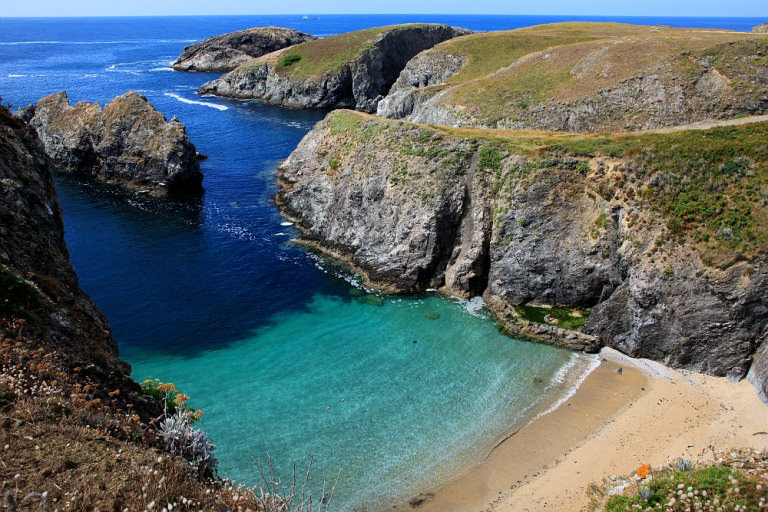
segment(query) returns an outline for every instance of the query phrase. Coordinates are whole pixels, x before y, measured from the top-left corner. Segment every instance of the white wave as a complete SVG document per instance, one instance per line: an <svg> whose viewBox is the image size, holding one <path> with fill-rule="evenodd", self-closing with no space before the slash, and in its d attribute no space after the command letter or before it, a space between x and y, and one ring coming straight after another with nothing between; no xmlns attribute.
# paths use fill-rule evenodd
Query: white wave
<svg viewBox="0 0 768 512"><path fill-rule="evenodd" d="M554 411L571 398L586 379L594 370L600 366L600 357L596 355L590 356L586 356L578 354L573 354L570 361L560 368L553 378L553 383L559 384L563 384L567 376L579 362L579 360L585 357L590 357L590 362L586 369L582 371L578 378L559 399L555 402L547 409L539 414L529 422L529 424L534 422L540 418Z"/></svg>
<svg viewBox="0 0 768 512"><path fill-rule="evenodd" d="M26 75L20 74L8 74L7 77L10 78L21 78L26 77Z"/></svg>
<svg viewBox="0 0 768 512"><path fill-rule="evenodd" d="M199 101L184 98L174 93L164 93L165 96L171 97L180 101L187 104L191 104L200 105L216 109L222 111L228 110L229 107L222 105Z"/></svg>
<svg viewBox="0 0 768 512"><path fill-rule="evenodd" d="M289 236L289 234L287 233L281 232L279 232L274 235L276 236Z"/></svg>
<svg viewBox="0 0 768 512"><path fill-rule="evenodd" d="M485 304L481 296L477 296L469 299L460 299L458 303L463 306L467 313L471 315L478 318L486 318L486 316L483 312Z"/></svg>
<svg viewBox="0 0 768 512"><path fill-rule="evenodd" d="M293 222L281 222L280 225L283 226L292 226L293 224Z"/></svg>
<svg viewBox="0 0 768 512"><path fill-rule="evenodd" d="M157 68L153 68L149 69L150 72L167 71L173 71L173 69L169 67L155 67Z"/></svg>
<svg viewBox="0 0 768 512"><path fill-rule="evenodd" d="M0 46L31 45L63 44L80 45L98 45L121 44L163 43L187 43L196 42L196 40L185 40L181 39L177 40L169 39L156 39L154 40L126 40L104 41L71 41L49 40L25 41L0 42Z"/></svg>

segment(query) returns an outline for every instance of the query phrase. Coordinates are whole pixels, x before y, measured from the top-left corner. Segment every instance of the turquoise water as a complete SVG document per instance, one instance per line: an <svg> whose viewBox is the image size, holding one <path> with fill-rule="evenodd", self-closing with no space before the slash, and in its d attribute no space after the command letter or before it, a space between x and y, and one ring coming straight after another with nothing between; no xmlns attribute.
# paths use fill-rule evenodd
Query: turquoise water
<svg viewBox="0 0 768 512"><path fill-rule="evenodd" d="M309 454L314 456L313 485L316 490L324 477L331 482L341 472L333 509L346 510L356 506L376 507L394 503L444 480L463 466L482 458L502 433L558 391L550 382L574 354L542 345L520 342L502 335L482 313L471 312L467 304L434 297L411 299L372 296L350 297L316 295L305 311L279 314L272 321L227 348L203 352L194 357L158 357L150 351L130 353L135 377L163 377L193 397L192 405L204 410L203 427L215 440L223 474L247 483L254 479L254 457L272 456L284 478L290 476L290 462L297 461L300 468L307 464Z"/></svg>
<svg viewBox="0 0 768 512"><path fill-rule="evenodd" d="M281 25L322 36L373 26L407 22L442 22L477 30L495 30L586 18L525 16L339 16L310 20L285 16L77 19L0 19L0 97L18 107L65 88L72 101L107 101L131 89L144 95L169 118L177 116L187 127L190 138L208 159L202 162L206 193L199 203L182 205L143 200L64 176L56 177L69 249L82 286L108 318L124 359L132 364L136 380L152 377L176 383L204 413L203 426L216 443L221 475L250 484L258 478L254 458L270 454L285 479L294 460L302 469L314 455L313 485L317 499L323 477L332 480L342 470L332 508L342 511L365 505L369 510L388 506L442 481L483 457L499 438L561 397L596 360L546 346L523 343L498 334L493 322L467 305L436 297L404 298L362 296L353 277L289 242L297 233L284 223L270 198L276 192L276 164L287 156L325 112L289 110L261 103L196 96L196 89L216 74L174 73L168 67L186 45L210 35L256 26ZM743 18L591 18L606 21L748 30L763 20Z"/></svg>

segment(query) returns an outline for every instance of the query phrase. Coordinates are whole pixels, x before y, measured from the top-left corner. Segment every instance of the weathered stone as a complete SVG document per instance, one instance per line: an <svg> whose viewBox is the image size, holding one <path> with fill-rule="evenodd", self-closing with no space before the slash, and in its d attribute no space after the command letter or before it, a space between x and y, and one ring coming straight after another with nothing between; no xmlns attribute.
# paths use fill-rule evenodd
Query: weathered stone
<svg viewBox="0 0 768 512"><path fill-rule="evenodd" d="M172 66L177 71L216 72L231 71L241 64L257 57L300 43L316 39L317 37L290 29L279 27L258 27L209 38L184 48L184 51Z"/></svg>
<svg viewBox="0 0 768 512"><path fill-rule="evenodd" d="M130 92L111 100L103 109L96 103L81 102L71 107L66 92L60 92L40 100L36 106L25 109L18 114L35 128L49 156L61 167L72 172L89 176L105 182L119 185L132 190L146 192L154 196L166 196L170 194L202 194L202 176L195 147L188 139L185 127L175 118L169 122L141 95Z"/></svg>
<svg viewBox="0 0 768 512"><path fill-rule="evenodd" d="M493 172L478 161L484 144L420 128L338 111L315 127L279 169L278 205L296 221L306 241L348 261L373 282L392 290L410 292L440 287L446 293L464 296L483 294L489 307L511 333L591 352L604 344L630 355L662 361L671 366L737 379L745 376L768 322L768 268L758 263L742 262L719 267L704 264L696 253L663 236L665 223L657 215L622 193L619 184L647 176L640 161L596 157L588 164L564 157L535 162L528 156L499 154ZM585 326L576 334L554 326L524 322L514 311L515 305L536 304L575 308L594 308ZM760 380L767 373L756 369Z"/></svg>
<svg viewBox="0 0 768 512"><path fill-rule="evenodd" d="M296 78L288 73L276 72L276 59L266 59L258 65L249 63L236 69L219 79L204 84L200 89L199 93L247 99L258 99L295 108L326 108L349 107L368 112L376 111L377 104L387 93L408 61L420 52L450 38L469 33L469 31L444 25L404 25L385 30L357 56L335 68L327 70L323 73L305 78Z"/></svg>
<svg viewBox="0 0 768 512"><path fill-rule="evenodd" d="M72 367L81 367L93 383L100 383L121 391L121 398L132 402L137 412L145 417L160 414L159 405L148 403L136 383L129 378L130 366L118 359L117 345L106 320L88 296L79 288L77 276L69 261L61 212L52 178L53 165L34 131L0 105L0 271L5 282L13 274L25 281L36 296L23 305L29 314L24 330L25 335L34 338L38 347L46 352L56 352L61 362ZM0 309L0 317L5 329L16 314L4 307ZM4 290L4 300L22 300L16 290L10 295Z"/></svg>

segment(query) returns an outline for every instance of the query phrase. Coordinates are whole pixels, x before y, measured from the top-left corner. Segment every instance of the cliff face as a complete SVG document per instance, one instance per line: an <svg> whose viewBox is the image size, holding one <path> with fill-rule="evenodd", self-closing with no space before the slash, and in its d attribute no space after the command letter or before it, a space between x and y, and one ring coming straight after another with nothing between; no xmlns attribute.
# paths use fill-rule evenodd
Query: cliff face
<svg viewBox="0 0 768 512"><path fill-rule="evenodd" d="M440 131L338 111L317 126L279 169L278 205L298 223L303 239L350 262L373 281L393 290L411 292L434 287L457 295L484 295L488 305L511 332L590 350L602 343L636 357L647 357L674 366L732 378L744 377L765 331L768 318L768 269L765 265L766 228L760 219L765 218L766 161L764 124L705 132L610 138L532 135L510 135L506 142L484 138L479 132ZM517 307L524 304L594 309L579 333L526 321ZM725 149L757 137L756 145L743 148L744 162ZM746 193L737 205L724 198ZM697 206L688 208L677 200L683 196ZM701 150L713 161L694 159ZM692 169L682 169L690 157Z"/></svg>
<svg viewBox="0 0 768 512"><path fill-rule="evenodd" d="M194 146L189 140L184 126L175 118L169 122L142 96L132 92L119 96L104 106L103 111L97 103L81 102L71 107L66 93L60 92L40 100L36 106L29 106L18 114L36 129L47 153L58 165L72 172L79 173L133 190L146 192L154 196L165 196L173 194L187 194L198 195L202 193L202 175Z"/></svg>
<svg viewBox="0 0 768 512"><path fill-rule="evenodd" d="M245 64L217 80L206 83L200 88L199 93L247 99L258 99L295 108L318 108L351 107L368 112L374 112L378 103L387 93L408 61L418 53L441 42L470 32L445 25L405 25L372 29L335 36L299 45Z"/></svg>
<svg viewBox="0 0 768 512"><path fill-rule="evenodd" d="M404 78L378 106L379 116L416 122L458 127L480 127L506 129L537 129L555 131L605 131L640 130L762 113L768 109L768 67L762 57L768 49L768 40L745 34L626 26L611 33L603 24L590 24L589 30L578 31L582 24L562 24L502 33L476 34L460 40L446 42L417 56L403 71ZM594 34L594 41L583 34Z"/></svg>
<svg viewBox="0 0 768 512"><path fill-rule="evenodd" d="M192 45L185 47L183 52L172 67L178 71L217 72L231 71L241 64L257 57L297 44L316 39L316 37L287 28L277 27L258 27L213 37Z"/></svg>
<svg viewBox="0 0 768 512"><path fill-rule="evenodd" d="M0 318L6 328L19 319L26 321L24 331L35 337L39 346L58 354L70 368L79 366L86 369L89 378L122 390L125 398L139 404L147 404L136 384L128 376L131 367L118 359L117 346L111 335L108 323L87 295L79 289L77 277L70 263L65 241L61 213L51 177L52 164L34 132L4 108L0 108L0 251L0 268L3 284Z"/></svg>

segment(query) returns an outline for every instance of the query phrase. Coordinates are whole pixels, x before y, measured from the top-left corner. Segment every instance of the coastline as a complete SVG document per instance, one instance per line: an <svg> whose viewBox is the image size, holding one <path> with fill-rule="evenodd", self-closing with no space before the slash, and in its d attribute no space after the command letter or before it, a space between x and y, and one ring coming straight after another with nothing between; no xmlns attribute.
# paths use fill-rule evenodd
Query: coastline
<svg viewBox="0 0 768 512"><path fill-rule="evenodd" d="M765 449L767 444L768 407L760 401L753 387L745 379L737 383L688 371L678 371L648 360L631 358L609 348L600 352L601 364L586 377L575 393L552 411L539 416L504 440L479 464L469 468L452 480L391 508L397 511L467 511L490 510L502 512L548 510L583 510L589 508L588 486L614 474L629 474L643 463L658 466L680 457L696 460L711 459L711 448L746 447Z"/></svg>

